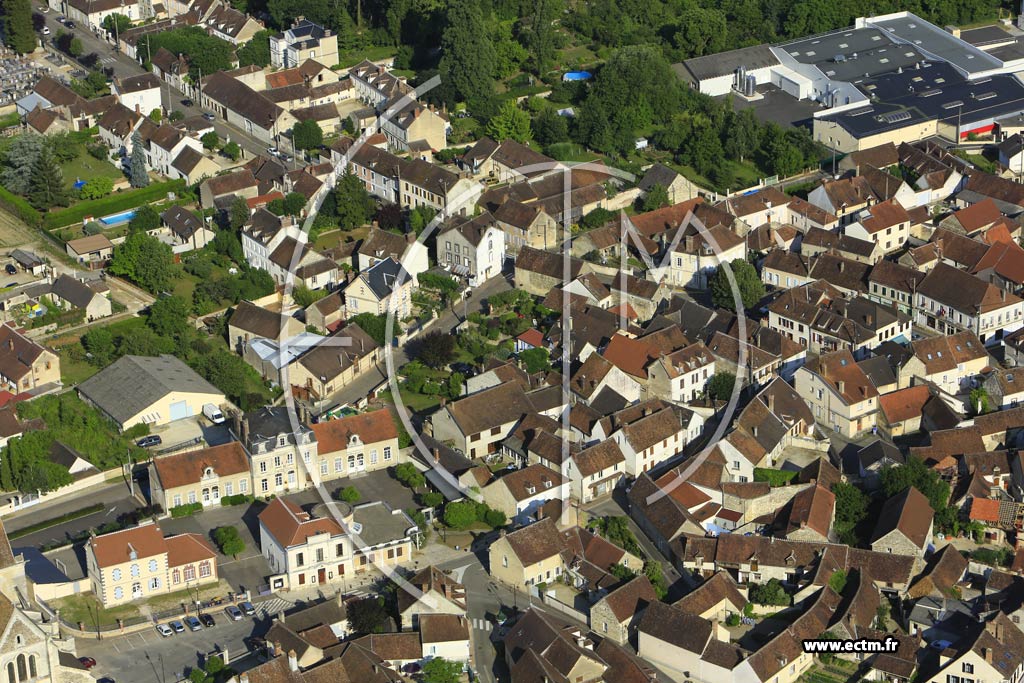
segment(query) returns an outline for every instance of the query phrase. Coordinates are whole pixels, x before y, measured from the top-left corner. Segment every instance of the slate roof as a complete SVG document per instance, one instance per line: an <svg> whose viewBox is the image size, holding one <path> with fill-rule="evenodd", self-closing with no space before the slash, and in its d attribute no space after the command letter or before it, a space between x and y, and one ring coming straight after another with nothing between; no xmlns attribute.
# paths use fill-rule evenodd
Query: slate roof
<svg viewBox="0 0 1024 683"><path fill-rule="evenodd" d="M125 356L78 385L78 392L118 422L124 422L150 408L163 397L172 392L208 394L218 402L223 401L223 393L200 376L183 362L172 355L164 354L156 357Z"/></svg>
<svg viewBox="0 0 1024 683"><path fill-rule="evenodd" d="M933 517L933 511L927 498L914 487L909 487L902 492L888 499L885 503L879 516L872 540L873 543L896 529L918 547L923 547L927 541Z"/></svg>

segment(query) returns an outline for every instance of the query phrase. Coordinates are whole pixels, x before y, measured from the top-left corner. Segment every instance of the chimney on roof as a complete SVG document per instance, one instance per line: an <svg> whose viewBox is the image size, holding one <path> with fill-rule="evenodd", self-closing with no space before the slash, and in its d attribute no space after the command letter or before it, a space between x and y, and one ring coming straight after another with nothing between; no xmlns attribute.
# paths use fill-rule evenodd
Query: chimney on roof
<svg viewBox="0 0 1024 683"><path fill-rule="evenodd" d="M992 648L985 647L981 649L983 649L983 653L985 661L990 664L992 663Z"/></svg>
<svg viewBox="0 0 1024 683"><path fill-rule="evenodd" d="M769 412L774 413L775 411L775 396L769 392L768 399L767 403Z"/></svg>
<svg viewBox="0 0 1024 683"><path fill-rule="evenodd" d="M837 383L837 388L840 394L845 392L845 381L843 380L838 380Z"/></svg>
<svg viewBox="0 0 1024 683"><path fill-rule="evenodd" d="M844 268L845 265L843 261L839 261L838 264L838 272L843 272Z"/></svg>
<svg viewBox="0 0 1024 683"><path fill-rule="evenodd" d="M243 444L248 444L249 436L249 421L247 416L243 416L241 420L241 428L240 432L239 437Z"/></svg>
<svg viewBox="0 0 1024 683"><path fill-rule="evenodd" d="M440 462L440 458L439 449L435 447L434 449L433 447L433 456L435 464Z"/></svg>
<svg viewBox="0 0 1024 683"><path fill-rule="evenodd" d="M242 672L244 673L241 673L238 679L240 683L249 683L249 678L247 672Z"/></svg>
<svg viewBox="0 0 1024 683"><path fill-rule="evenodd" d="M293 649L288 652L288 660L289 670L293 672L297 672L298 670L297 655L294 649Z"/></svg>
<svg viewBox="0 0 1024 683"><path fill-rule="evenodd" d="M752 428L752 435L756 438L758 434L758 429L757 425L754 425Z"/></svg>
<svg viewBox="0 0 1024 683"><path fill-rule="evenodd" d="M283 610L279 610L277 613L276 617L279 622L283 624L285 623L286 617L285 619L285 614Z"/></svg>
<svg viewBox="0 0 1024 683"><path fill-rule="evenodd" d="M865 321L867 325L872 325L873 323L873 318L872 314L869 313L865 315Z"/></svg>
<svg viewBox="0 0 1024 683"><path fill-rule="evenodd" d="M444 397L440 397L440 407L442 407L442 408L446 406L447 399Z"/></svg>
<svg viewBox="0 0 1024 683"><path fill-rule="evenodd" d="M1004 303L1006 300L1006 290L1004 289L1000 289L1001 299Z"/></svg>
<svg viewBox="0 0 1024 683"><path fill-rule="evenodd" d="M685 246L687 252L693 252L695 247L695 240L693 235L688 235L685 239Z"/></svg>

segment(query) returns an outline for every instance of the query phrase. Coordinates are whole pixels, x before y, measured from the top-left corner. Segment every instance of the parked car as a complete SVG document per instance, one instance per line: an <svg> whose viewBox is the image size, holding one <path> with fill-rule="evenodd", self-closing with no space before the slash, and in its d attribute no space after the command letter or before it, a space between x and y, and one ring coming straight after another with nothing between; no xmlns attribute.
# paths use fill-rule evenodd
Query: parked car
<svg viewBox="0 0 1024 683"><path fill-rule="evenodd" d="M246 601L239 604L239 606L246 616L250 616L254 615L256 611L254 607L251 602Z"/></svg>
<svg viewBox="0 0 1024 683"><path fill-rule="evenodd" d="M98 678L97 683L116 683L114 679L110 677L103 677L99 679Z"/></svg>
<svg viewBox="0 0 1024 683"><path fill-rule="evenodd" d="M156 629L161 636L166 637L172 636L174 632L171 627L166 624L156 624Z"/></svg>
<svg viewBox="0 0 1024 683"><path fill-rule="evenodd" d="M42 35L46 36L50 35L51 31L49 27L48 26L44 26L41 31Z"/></svg>
<svg viewBox="0 0 1024 683"><path fill-rule="evenodd" d="M194 103L192 99L188 98L186 98L180 101L183 106L189 107L193 106Z"/></svg>
<svg viewBox="0 0 1024 683"><path fill-rule="evenodd" d="M292 158L289 154L283 153L282 152L279 156L282 161L287 162L292 162Z"/></svg>
<svg viewBox="0 0 1024 683"><path fill-rule="evenodd" d="M225 612L231 620L236 621L240 621L243 617L242 611L233 605L229 605L229 606L225 608Z"/></svg>
<svg viewBox="0 0 1024 683"><path fill-rule="evenodd" d="M97 662L94 658L84 656L79 658L79 662L87 669L91 669L96 666Z"/></svg>
<svg viewBox="0 0 1024 683"><path fill-rule="evenodd" d="M169 622L170 628L176 633L183 633L185 630L185 628L181 621L177 620Z"/></svg>
<svg viewBox="0 0 1024 683"><path fill-rule="evenodd" d="M207 120L212 122L216 118L214 114L208 112L203 114L203 118Z"/></svg>
<svg viewBox="0 0 1024 683"><path fill-rule="evenodd" d="M46 14L49 13L50 9L48 5L44 5L40 10L42 14Z"/></svg>
<svg viewBox="0 0 1024 683"><path fill-rule="evenodd" d="M17 268L12 264L7 264L5 267L5 271L9 274L13 275L17 273Z"/></svg>
<svg viewBox="0 0 1024 683"><path fill-rule="evenodd" d="M162 444L162 438L158 435L150 435L139 439L136 443L139 447L146 448L157 446Z"/></svg>
<svg viewBox="0 0 1024 683"><path fill-rule="evenodd" d="M202 630L203 625L197 617L193 616L187 616L184 621L187 627L193 632Z"/></svg>
<svg viewBox="0 0 1024 683"><path fill-rule="evenodd" d="M204 627L214 627L216 624L215 620L212 614L208 613L203 613L198 616Z"/></svg>
<svg viewBox="0 0 1024 683"><path fill-rule="evenodd" d="M68 29L74 30L76 27L74 23L75 22L68 20L65 24Z"/></svg>
<svg viewBox="0 0 1024 683"><path fill-rule="evenodd" d="M277 148L273 146L267 148L267 153L273 157L274 157L278 156L279 152Z"/></svg>

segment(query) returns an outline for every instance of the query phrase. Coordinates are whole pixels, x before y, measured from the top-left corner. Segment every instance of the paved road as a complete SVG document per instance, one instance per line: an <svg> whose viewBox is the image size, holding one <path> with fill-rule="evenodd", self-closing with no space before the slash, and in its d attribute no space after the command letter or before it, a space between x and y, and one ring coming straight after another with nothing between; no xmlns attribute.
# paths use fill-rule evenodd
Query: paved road
<svg viewBox="0 0 1024 683"><path fill-rule="evenodd" d="M674 584L680 577L679 573L675 570L672 564L657 548L628 515L624 503L624 492L617 489L612 497L606 498L597 503L586 507L586 511L599 516L626 516L629 526L647 557L658 560L661 564L669 585Z"/></svg>
<svg viewBox="0 0 1024 683"><path fill-rule="evenodd" d="M132 498L126 485L122 482L118 482L90 488L78 493L72 498L66 499L31 507L26 510L4 518L4 524L9 534L49 518L55 518L67 513L85 508L97 502L103 503L104 509L96 513L60 524L41 531L35 532L12 541L14 547L39 547L45 543L68 538L80 532L116 519L119 514L139 508L138 500Z"/></svg>

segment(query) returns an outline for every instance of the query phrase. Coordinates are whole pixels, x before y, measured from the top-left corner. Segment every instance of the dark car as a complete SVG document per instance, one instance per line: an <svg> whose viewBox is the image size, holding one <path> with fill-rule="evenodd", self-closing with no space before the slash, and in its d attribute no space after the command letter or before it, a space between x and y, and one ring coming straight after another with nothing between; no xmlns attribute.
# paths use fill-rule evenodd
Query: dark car
<svg viewBox="0 0 1024 683"><path fill-rule="evenodd" d="M212 614L207 613L203 613L199 615L200 622L206 627L212 627L216 625L215 619Z"/></svg>
<svg viewBox="0 0 1024 683"><path fill-rule="evenodd" d="M190 107L194 105L194 104L193 100L186 98L181 101L182 106Z"/></svg>
<svg viewBox="0 0 1024 683"><path fill-rule="evenodd" d="M7 264L5 267L6 272L9 274L13 275L17 273L17 271L16 267L12 264Z"/></svg>
<svg viewBox="0 0 1024 683"><path fill-rule="evenodd" d="M250 616L255 614L255 609L251 602L246 601L239 604L239 608L243 611L245 615Z"/></svg>
<svg viewBox="0 0 1024 683"><path fill-rule="evenodd" d="M65 24L68 29L75 29L76 27L74 22L69 20Z"/></svg>
<svg viewBox="0 0 1024 683"><path fill-rule="evenodd" d="M161 437L158 435L150 435L144 437L140 439L136 442L137 446L145 448L161 445L162 441Z"/></svg>
<svg viewBox="0 0 1024 683"><path fill-rule="evenodd" d="M104 677L97 680L97 683L116 683L114 679L110 677Z"/></svg>
<svg viewBox="0 0 1024 683"><path fill-rule="evenodd" d="M79 658L79 662L87 669L91 669L96 666L97 663L95 659L91 657L86 657L84 656Z"/></svg>

